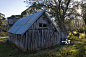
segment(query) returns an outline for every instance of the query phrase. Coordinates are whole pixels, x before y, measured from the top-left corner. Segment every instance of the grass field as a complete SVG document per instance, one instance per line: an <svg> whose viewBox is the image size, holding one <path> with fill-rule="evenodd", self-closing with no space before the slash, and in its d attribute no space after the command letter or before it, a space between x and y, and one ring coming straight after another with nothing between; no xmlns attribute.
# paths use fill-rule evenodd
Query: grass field
<svg viewBox="0 0 86 57"><path fill-rule="evenodd" d="M68 39L72 40L71 41L71 44L69 45L57 45L52 47L54 48L50 49L43 49L39 51L34 52L34 51L30 53L31 52L25 52L19 53L18 49L16 48L12 48L16 45L12 44L10 45L5 42L8 40L8 36L2 37L0 37L0 57L86 57L86 37L84 33L80 33L80 34L79 38L78 36L74 36L70 34L69 33Z"/></svg>

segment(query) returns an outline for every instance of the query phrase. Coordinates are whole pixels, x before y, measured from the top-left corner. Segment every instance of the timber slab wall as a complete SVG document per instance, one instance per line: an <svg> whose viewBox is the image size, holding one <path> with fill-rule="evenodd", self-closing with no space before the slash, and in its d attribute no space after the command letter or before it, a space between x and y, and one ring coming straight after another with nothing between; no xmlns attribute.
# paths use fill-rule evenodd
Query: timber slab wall
<svg viewBox="0 0 86 57"><path fill-rule="evenodd" d="M30 51L34 50L38 50L42 48L46 48L59 44L61 44L61 41L66 39L67 37L67 35L63 33L53 32L53 30L40 30L42 31L36 30L29 30L22 36L23 35L18 35L9 33L9 41L10 41L16 44L16 46L22 50L23 51L28 51L26 50Z"/></svg>

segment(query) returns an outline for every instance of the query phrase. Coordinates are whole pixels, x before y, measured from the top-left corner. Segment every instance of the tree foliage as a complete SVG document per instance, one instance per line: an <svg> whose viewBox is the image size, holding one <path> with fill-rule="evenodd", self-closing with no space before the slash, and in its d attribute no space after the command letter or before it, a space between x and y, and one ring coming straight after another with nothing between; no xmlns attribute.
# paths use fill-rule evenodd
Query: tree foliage
<svg viewBox="0 0 86 57"><path fill-rule="evenodd" d="M5 15L2 13L0 13L0 19L5 19Z"/></svg>
<svg viewBox="0 0 86 57"><path fill-rule="evenodd" d="M82 15L83 19L85 22L86 25L86 3L84 4L82 4Z"/></svg>
<svg viewBox="0 0 86 57"><path fill-rule="evenodd" d="M79 13L77 11L78 7L79 9L80 4L81 3L74 0L45 0L41 2L39 0L32 2L31 6L29 6L29 14L31 10L31 14L33 11L36 12L40 10L44 10L48 12L48 13L52 15L49 17L55 17L55 19L61 32L67 32L67 28L65 24L65 19L69 19L69 20L68 24L70 29L73 34L74 34L71 28L70 23L71 25L71 20L74 19L76 19L81 18ZM31 2L31 0L30 1L26 0L25 2L29 5Z"/></svg>
<svg viewBox="0 0 86 57"><path fill-rule="evenodd" d="M0 27L3 22L4 19L5 21L5 15L2 13L0 13Z"/></svg>

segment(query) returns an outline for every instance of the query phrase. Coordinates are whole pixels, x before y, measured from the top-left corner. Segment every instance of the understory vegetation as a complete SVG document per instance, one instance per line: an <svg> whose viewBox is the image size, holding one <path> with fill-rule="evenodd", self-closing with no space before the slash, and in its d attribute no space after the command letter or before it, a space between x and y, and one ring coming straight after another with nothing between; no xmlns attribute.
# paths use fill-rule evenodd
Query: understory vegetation
<svg viewBox="0 0 86 57"><path fill-rule="evenodd" d="M75 36L70 33L69 32L68 38L71 42L71 44L67 45L66 44L58 45L52 47L47 49L42 49L38 51L34 51L28 52L30 51L25 52L21 52L14 44L9 42L8 40L8 36L2 37L0 37L0 57L86 57L86 37L85 33L80 33L80 35L79 36Z"/></svg>
<svg viewBox="0 0 86 57"><path fill-rule="evenodd" d="M7 36L8 34L8 32L0 32L0 36Z"/></svg>

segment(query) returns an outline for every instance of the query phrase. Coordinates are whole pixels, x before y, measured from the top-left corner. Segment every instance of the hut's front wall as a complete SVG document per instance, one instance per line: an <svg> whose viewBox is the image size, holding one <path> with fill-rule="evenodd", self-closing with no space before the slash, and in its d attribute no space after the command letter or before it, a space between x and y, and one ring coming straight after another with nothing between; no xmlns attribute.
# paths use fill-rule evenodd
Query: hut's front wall
<svg viewBox="0 0 86 57"><path fill-rule="evenodd" d="M40 30L42 31L36 30L29 30L27 32L29 33L27 34L28 40L28 48L29 52L31 50L37 50L41 48L45 48L58 44L60 44L60 34L57 32L52 31L54 30Z"/></svg>
<svg viewBox="0 0 86 57"><path fill-rule="evenodd" d="M50 21L47 16L43 14L39 19L37 19L35 23L28 29L27 33L28 41L27 40L28 44L28 47L27 47L29 51L32 50L37 50L41 48L45 48L50 47L57 44L60 44L60 35L53 25ZM48 26L44 27L41 27L39 26L40 22L41 24L45 24Z"/></svg>
<svg viewBox="0 0 86 57"><path fill-rule="evenodd" d="M33 25L30 25L32 26L28 29L46 29L51 30L55 30L55 28L52 24L48 18L48 17L43 14L42 16L35 21ZM46 24L47 27L39 27L40 22L42 24Z"/></svg>

